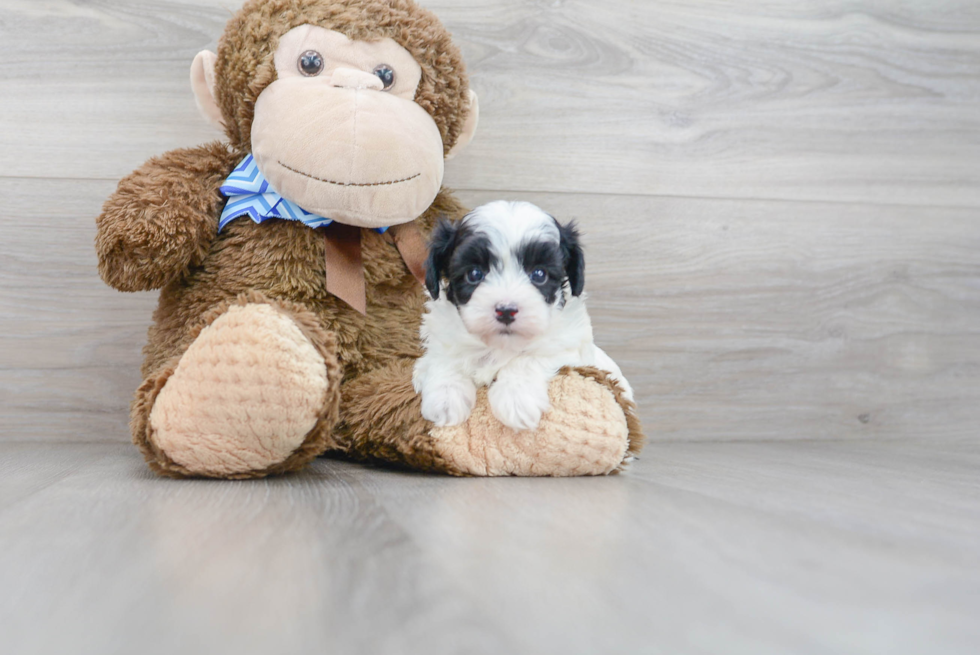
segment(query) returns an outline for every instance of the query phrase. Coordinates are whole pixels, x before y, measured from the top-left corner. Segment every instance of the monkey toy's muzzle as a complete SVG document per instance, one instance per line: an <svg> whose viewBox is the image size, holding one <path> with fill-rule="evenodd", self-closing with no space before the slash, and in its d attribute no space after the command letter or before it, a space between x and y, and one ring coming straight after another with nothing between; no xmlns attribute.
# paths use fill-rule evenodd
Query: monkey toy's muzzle
<svg viewBox="0 0 980 655"><path fill-rule="evenodd" d="M414 220L430 206L441 188L444 170L444 148L439 129L428 113L414 102L374 89L341 88L327 85L312 87L300 78L287 78L274 81L257 99L251 132L252 152L259 169L276 191L307 211L351 226L373 228L400 224Z"/></svg>

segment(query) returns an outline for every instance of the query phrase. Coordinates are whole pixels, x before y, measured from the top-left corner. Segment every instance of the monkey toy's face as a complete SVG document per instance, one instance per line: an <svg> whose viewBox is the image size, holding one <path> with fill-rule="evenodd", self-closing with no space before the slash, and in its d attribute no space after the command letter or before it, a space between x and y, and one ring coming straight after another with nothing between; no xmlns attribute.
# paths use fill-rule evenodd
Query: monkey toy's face
<svg viewBox="0 0 980 655"><path fill-rule="evenodd" d="M439 127L431 115L414 101L423 70L407 50L390 38L371 41L351 40L342 33L311 25L300 25L281 36L274 55L275 79L256 98L251 129L251 150L257 166L276 191L309 212L350 225L370 228L394 225L414 220L428 208L441 188L446 154ZM192 68L192 79L201 109L209 116L208 102L214 104L211 68L196 75ZM449 156L468 142L476 125L476 97L471 95L469 120ZM194 68L214 67L207 57ZM223 122L215 105L209 113Z"/></svg>
<svg viewBox="0 0 980 655"><path fill-rule="evenodd" d="M443 176L443 143L434 119L413 101L422 71L409 53L391 39L372 42L352 41L338 32L304 24L282 36L274 57L277 79L262 92L256 103L251 135L252 153L259 168L277 191L310 212L361 227L379 227L413 220L429 206L439 191Z"/></svg>

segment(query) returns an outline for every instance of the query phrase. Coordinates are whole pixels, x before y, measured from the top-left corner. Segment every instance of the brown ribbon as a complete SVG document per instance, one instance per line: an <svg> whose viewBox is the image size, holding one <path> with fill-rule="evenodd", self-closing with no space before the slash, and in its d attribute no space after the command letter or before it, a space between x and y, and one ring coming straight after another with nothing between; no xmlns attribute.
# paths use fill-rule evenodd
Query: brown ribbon
<svg viewBox="0 0 980 655"><path fill-rule="evenodd" d="M366 291L361 250L361 228L341 224L335 221L325 228L325 252L326 286L328 292L342 300L362 314L366 314ZM396 246L409 270L420 283L424 285L424 264L427 254L425 242L416 223L412 222L394 226L387 231L392 234Z"/></svg>
<svg viewBox="0 0 980 655"><path fill-rule="evenodd" d="M416 223L414 221L394 226L388 230L392 232L396 246L409 270L419 283L423 286L425 285L425 264L428 254L428 249L424 238Z"/></svg>

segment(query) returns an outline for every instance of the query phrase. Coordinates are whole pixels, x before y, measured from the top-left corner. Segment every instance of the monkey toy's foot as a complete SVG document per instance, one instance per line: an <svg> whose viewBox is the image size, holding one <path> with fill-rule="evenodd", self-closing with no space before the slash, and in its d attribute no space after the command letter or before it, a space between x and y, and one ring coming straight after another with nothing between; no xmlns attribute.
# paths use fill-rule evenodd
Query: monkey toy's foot
<svg viewBox="0 0 980 655"><path fill-rule="evenodd" d="M165 475L246 478L298 469L324 450L337 415L340 376L332 336L321 331L305 310L273 304L256 295L216 311L216 317L203 328L176 364L146 381L137 393L133 411L134 438L154 470Z"/></svg>
<svg viewBox="0 0 980 655"><path fill-rule="evenodd" d="M457 427L433 427L431 434L435 447L449 467L459 474L483 476L563 476L604 475L620 470L642 446L643 439L634 406L609 374L593 368L564 369L551 381L549 392L552 408L543 415L537 429L516 431L503 425L493 415L484 389L480 390L476 406L467 422Z"/></svg>

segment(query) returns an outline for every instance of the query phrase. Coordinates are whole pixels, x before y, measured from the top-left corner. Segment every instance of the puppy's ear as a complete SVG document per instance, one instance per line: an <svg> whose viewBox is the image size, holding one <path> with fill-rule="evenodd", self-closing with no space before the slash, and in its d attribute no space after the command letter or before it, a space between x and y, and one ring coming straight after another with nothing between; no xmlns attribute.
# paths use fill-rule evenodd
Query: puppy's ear
<svg viewBox="0 0 980 655"><path fill-rule="evenodd" d="M583 292L585 280L585 269L584 254L579 241L579 233L573 221L565 225L558 224L560 236L560 243L565 269L565 274L569 282L570 289L573 296L579 296Z"/></svg>
<svg viewBox="0 0 980 655"><path fill-rule="evenodd" d="M454 248L457 228L457 224L441 218L436 225L431 235L429 247L429 254L425 265L426 273L426 286L433 299L438 299L440 290L440 282Z"/></svg>

